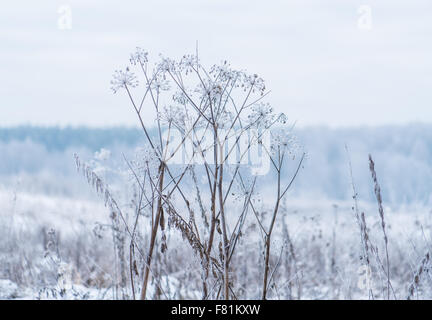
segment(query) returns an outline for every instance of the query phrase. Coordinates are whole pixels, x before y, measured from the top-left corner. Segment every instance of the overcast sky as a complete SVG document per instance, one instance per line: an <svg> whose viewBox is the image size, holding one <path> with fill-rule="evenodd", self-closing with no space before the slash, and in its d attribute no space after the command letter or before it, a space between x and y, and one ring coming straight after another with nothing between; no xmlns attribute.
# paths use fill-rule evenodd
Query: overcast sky
<svg viewBox="0 0 432 320"><path fill-rule="evenodd" d="M124 94L111 94L109 81L114 70L126 66L130 53L137 46L145 48L156 58L159 53L175 58L187 53L193 53L198 40L201 60L208 65L228 59L234 67L257 73L265 79L272 92L269 100L277 111L283 111L300 126L319 124L333 126L395 124L422 121L432 123L432 0L371 0L367 2L351 0L295 0L273 1L214 0L66 1L24 1L3 2L0 13L0 127L21 124L54 125L136 125L137 121ZM59 9L63 5L69 6L72 14L71 29L61 30L58 25ZM368 29L368 9L371 8L372 26Z"/></svg>

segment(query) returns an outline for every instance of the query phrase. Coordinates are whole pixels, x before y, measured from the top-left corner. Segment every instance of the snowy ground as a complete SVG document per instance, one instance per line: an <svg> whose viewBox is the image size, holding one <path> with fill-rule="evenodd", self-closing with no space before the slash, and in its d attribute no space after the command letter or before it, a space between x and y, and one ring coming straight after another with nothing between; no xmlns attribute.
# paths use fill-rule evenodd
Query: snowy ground
<svg viewBox="0 0 432 320"><path fill-rule="evenodd" d="M0 190L0 299L98 299L131 298L129 283L122 289L115 285L115 271L113 267L112 239L103 226L109 224L109 213L99 199L75 199L18 192L3 186ZM367 298L367 291L359 283L364 271L359 257L361 253L360 235L352 209L352 202L336 202L323 199L288 199L284 207L286 223L295 255L295 266L287 248L286 237L280 231L273 241L274 266L278 260L281 264L274 277L280 282L273 289L271 298L276 299L332 299ZM397 298L405 298L414 273L431 243L431 212L428 208L402 207L397 210L385 209L389 239L390 263L394 289ZM182 260L183 256L192 255L186 242L181 239L176 229L168 234L168 253L160 259L164 266L159 285L163 292L161 298L201 298L199 283L199 263L195 258ZM241 241L236 262L243 261L237 271L239 292L245 292L245 298L257 298L256 288L248 286L247 279L259 276L260 254L254 251L256 241L260 238L257 230L252 227L248 231L250 235ZM383 248L382 232L377 209L375 203L361 203L361 209L365 211L370 237L379 249ZM430 298L431 279L428 272L416 293L418 298ZM374 269L374 289L377 298L382 298L386 280ZM154 294L156 286L152 282L149 292L150 297Z"/></svg>

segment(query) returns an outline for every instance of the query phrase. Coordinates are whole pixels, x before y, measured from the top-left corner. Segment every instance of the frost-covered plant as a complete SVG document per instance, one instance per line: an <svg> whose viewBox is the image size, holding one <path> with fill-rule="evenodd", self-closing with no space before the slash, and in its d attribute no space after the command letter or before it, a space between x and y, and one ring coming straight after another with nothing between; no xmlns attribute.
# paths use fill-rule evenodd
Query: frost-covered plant
<svg viewBox="0 0 432 320"><path fill-rule="evenodd" d="M301 166L304 156L300 157L291 179L284 186L282 171L285 167L286 160L295 159L298 152L290 128L286 127L287 117L283 114L276 114L270 104L265 101L268 92L263 79L257 75L234 69L226 61L206 69L196 55L185 55L177 61L160 55L159 61L151 66L148 53L138 47L130 58L130 66L114 73L111 85L114 93L123 90L130 101L146 139L146 143L134 159L124 158L138 192L134 201L134 212L128 218L106 185L95 170L77 160L77 167L81 168L89 181L99 193L103 194L111 212L119 217L124 226L124 233L130 241L129 264L132 295L135 299L136 279L141 281L141 299L149 298L149 283L157 284L153 297L168 296L163 287L161 263L168 248L168 238L171 229L178 230L199 261L202 299L236 298L237 284L236 267L233 263L245 229L255 218L247 219L249 211L253 211L261 228L262 241L261 246L266 250L262 260L262 279L261 297L266 300L269 283L277 267L270 264L271 238L278 214L280 202L292 184ZM277 193L271 215L266 218L258 213L252 200L257 197L259 176L274 178ZM156 114L154 122L148 121L151 114ZM135 258L135 251L139 251L140 259ZM140 226L149 231L144 235ZM263 167L253 168L257 163ZM138 238L144 239L145 243L139 242ZM263 166L267 159L269 166ZM159 245L160 254L156 249Z"/></svg>
<svg viewBox="0 0 432 320"><path fill-rule="evenodd" d="M144 272L141 298L145 300L154 249L159 229L161 233L161 251L166 251L166 218L169 226L179 230L201 261L203 298L217 298L221 296L228 299L234 296L233 289L235 285L230 277L232 267L230 263L242 231L251 202L257 177L253 177L247 181L247 175L240 165L250 163L249 155L252 145L261 147L263 157L269 157L277 173L278 194L272 218L264 240L266 249L262 297L266 299L267 281L269 270L270 240L280 201L292 183L281 190L281 172L286 152L291 152L292 142L286 129L280 128L270 145L264 145L263 138L275 124L282 126L286 123L286 115L275 114L272 107L263 101L266 95L264 80L257 75L234 69L226 61L207 70L200 62L199 57L194 55L185 55L178 61L163 57L151 68L148 61L148 53L138 47L131 57L132 66L142 72L143 82L141 98L136 99L132 90L137 83L128 66L124 72L116 72L112 83L114 92L121 88L125 89L142 127L158 167L157 172L151 170L147 161L129 165L143 194L151 211L151 235ZM148 113L148 108L153 108L157 115L156 121L157 131L156 137L151 135L144 119ZM238 212L228 212L228 206L236 188L241 190L243 202ZM201 188L202 182L197 179L196 163L202 164L200 172L208 188ZM181 166L172 165L170 161L180 153L184 160ZM189 182L195 185L196 194L192 197L187 189ZM180 138L173 142L170 136L175 130ZM185 144L191 144L192 148L186 151ZM302 158L292 180L296 177ZM216 284L220 290L213 291ZM209 282L212 274L214 283ZM208 199L206 205L202 198ZM197 217L196 209L201 213ZM164 130L169 133L165 137Z"/></svg>

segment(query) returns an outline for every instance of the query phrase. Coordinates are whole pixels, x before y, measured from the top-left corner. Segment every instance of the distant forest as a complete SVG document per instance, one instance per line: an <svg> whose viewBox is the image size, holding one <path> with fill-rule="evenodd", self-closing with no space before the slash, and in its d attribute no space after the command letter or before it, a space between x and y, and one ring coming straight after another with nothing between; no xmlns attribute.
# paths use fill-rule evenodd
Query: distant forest
<svg viewBox="0 0 432 320"><path fill-rule="evenodd" d="M323 127L295 128L294 133L307 153L307 160L292 191L293 196L304 196L316 195L339 200L344 199L349 200L352 194L348 166L348 157L345 147L347 145L352 162L355 182L363 200L370 200L374 197L368 166L368 153L372 154L375 160L377 172L383 191L384 201L392 205L416 203L426 205L432 204L432 125L413 124L405 126L394 126L343 128L334 129ZM21 126L9 128L0 128L0 175L10 175L26 172L34 173L42 170L65 175L74 174L73 167L72 153L78 151L86 158L102 148L110 149L113 155L121 159L121 153L132 155L135 148L144 142L143 132L137 128L104 128L99 129L84 127L43 127Z"/></svg>
<svg viewBox="0 0 432 320"><path fill-rule="evenodd" d="M79 146L83 146L93 150L97 150L105 146L111 146L117 144L132 145L136 145L142 136L140 129L119 127L115 128L98 128L98 129L86 127L65 127L63 128L57 127L18 126L9 128L0 128L0 142L23 141L29 140L35 143L42 145L49 151L62 151L70 147Z"/></svg>

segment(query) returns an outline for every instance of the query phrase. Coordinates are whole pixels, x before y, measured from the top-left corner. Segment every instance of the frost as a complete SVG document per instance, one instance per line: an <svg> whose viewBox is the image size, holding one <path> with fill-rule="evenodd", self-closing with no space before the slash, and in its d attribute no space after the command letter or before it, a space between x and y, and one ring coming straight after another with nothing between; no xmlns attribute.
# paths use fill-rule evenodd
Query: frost
<svg viewBox="0 0 432 320"><path fill-rule="evenodd" d="M130 71L128 67L127 67L125 71L120 70L116 70L111 81L111 88L114 93L115 93L121 88L134 87L138 86L138 81L134 73Z"/></svg>
<svg viewBox="0 0 432 320"><path fill-rule="evenodd" d="M130 61L132 65L140 64L142 65L148 62L148 52L143 49L139 47L137 47L135 52L131 54Z"/></svg>

